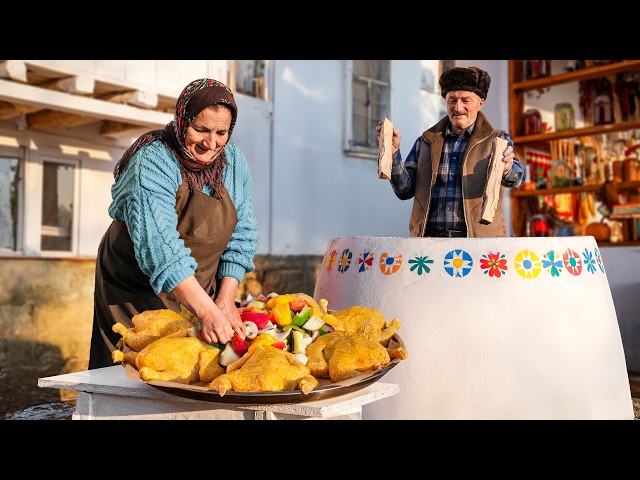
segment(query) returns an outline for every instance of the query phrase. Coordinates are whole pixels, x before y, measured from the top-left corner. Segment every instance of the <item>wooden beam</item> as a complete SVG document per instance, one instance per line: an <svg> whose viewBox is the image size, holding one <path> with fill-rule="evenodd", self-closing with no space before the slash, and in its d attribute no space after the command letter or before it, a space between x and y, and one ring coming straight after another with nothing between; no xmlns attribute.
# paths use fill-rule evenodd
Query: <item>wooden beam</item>
<svg viewBox="0 0 640 480"><path fill-rule="evenodd" d="M137 125L123 122L118 122L107 120L102 122L100 133L106 136L111 136L119 134L126 131L143 129L150 130L149 128L141 125Z"/></svg>
<svg viewBox="0 0 640 480"><path fill-rule="evenodd" d="M36 111L41 107L30 105L16 104L8 102L0 101L0 120L4 120L16 118L24 114Z"/></svg>
<svg viewBox="0 0 640 480"><path fill-rule="evenodd" d="M30 113L26 115L26 122L28 127L41 130L52 129L66 129L101 120L95 116L91 116L44 109L36 112Z"/></svg>

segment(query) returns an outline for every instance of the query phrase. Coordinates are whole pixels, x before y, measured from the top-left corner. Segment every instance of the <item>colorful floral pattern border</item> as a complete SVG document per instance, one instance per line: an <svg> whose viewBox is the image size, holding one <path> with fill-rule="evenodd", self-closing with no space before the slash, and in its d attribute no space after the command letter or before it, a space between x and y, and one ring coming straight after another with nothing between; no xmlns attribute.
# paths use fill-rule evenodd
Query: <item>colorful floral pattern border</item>
<svg viewBox="0 0 640 480"><path fill-rule="evenodd" d="M451 278L461 278L467 276L475 269L479 269L487 278L502 279L511 271L525 279L534 279L543 274L559 277L568 275L574 277L589 274L605 274L605 267L598 247L592 250L585 248L580 253L569 247L562 251L550 250L539 252L523 249L510 258L500 251L488 251L475 258L473 254L463 249L452 249L440 260L422 252L414 256L409 256L402 252L383 251L378 258L379 271L388 277L404 270L419 276L431 274L440 265ZM344 274L350 271L360 275L378 270L371 268L376 261L376 253L368 249L361 249L356 258L350 247L339 252L335 249L326 252L321 266L328 272L332 272L335 266L338 273ZM349 270L353 262L354 268Z"/></svg>

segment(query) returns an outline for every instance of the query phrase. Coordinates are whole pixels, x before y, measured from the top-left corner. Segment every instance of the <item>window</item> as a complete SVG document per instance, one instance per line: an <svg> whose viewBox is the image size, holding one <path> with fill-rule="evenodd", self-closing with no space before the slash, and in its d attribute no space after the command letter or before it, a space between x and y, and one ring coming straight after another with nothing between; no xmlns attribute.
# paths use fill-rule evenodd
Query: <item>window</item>
<svg viewBox="0 0 640 480"><path fill-rule="evenodd" d="M5 251L17 251L20 247L20 241L19 234L21 198L20 193L21 176L20 171L20 159L16 157L4 156L0 156L0 252Z"/></svg>
<svg viewBox="0 0 640 480"><path fill-rule="evenodd" d="M265 84L265 78L266 60L232 60L230 63L230 73L229 86L234 93L239 93L265 100L267 99Z"/></svg>
<svg viewBox="0 0 640 480"><path fill-rule="evenodd" d="M390 100L390 74L391 60L352 60L347 62L347 80L348 84L347 91L347 129L346 150L357 155L361 154L377 158L378 144L375 134L375 128L378 121L383 118L391 115L389 110Z"/></svg>
<svg viewBox="0 0 640 480"><path fill-rule="evenodd" d="M72 229L74 213L74 206L73 201L75 188L74 183L75 167L70 164L43 161L43 170L42 209L41 240L40 250L71 252L72 248Z"/></svg>

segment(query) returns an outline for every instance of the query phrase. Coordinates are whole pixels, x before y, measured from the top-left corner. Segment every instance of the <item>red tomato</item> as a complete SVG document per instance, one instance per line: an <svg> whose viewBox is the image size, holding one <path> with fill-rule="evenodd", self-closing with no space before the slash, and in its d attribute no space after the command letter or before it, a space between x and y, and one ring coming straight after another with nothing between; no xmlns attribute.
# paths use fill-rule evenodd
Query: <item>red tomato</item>
<svg viewBox="0 0 640 480"><path fill-rule="evenodd" d="M246 340L239 337L237 333L234 333L232 340L232 347L235 353L241 356L245 354L248 350L249 344Z"/></svg>
<svg viewBox="0 0 640 480"><path fill-rule="evenodd" d="M304 307L308 305L308 302L304 299L299 299L289 303L290 310L297 313L301 311Z"/></svg>

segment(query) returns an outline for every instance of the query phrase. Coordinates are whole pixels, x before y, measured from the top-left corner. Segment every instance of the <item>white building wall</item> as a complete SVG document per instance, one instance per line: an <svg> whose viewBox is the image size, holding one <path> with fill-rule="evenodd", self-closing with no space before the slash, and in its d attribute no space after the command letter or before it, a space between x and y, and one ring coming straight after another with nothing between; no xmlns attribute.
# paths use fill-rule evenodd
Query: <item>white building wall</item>
<svg viewBox="0 0 640 480"><path fill-rule="evenodd" d="M269 103L250 97L237 94L236 99L238 107L238 117L236 126L232 134L231 141L237 144L246 156L252 174L254 189L253 199L254 203L254 211L257 219L259 232L259 244L257 254L270 254L269 234L271 219L271 190L272 152L271 147L272 125L272 107Z"/></svg>
<svg viewBox="0 0 640 480"><path fill-rule="evenodd" d="M397 200L387 181L378 179L376 159L348 156L343 149L345 130L345 61L323 60L276 61L275 80L273 154L273 202L271 231L260 230L263 238L268 235L272 255L323 254L329 240L335 237L359 235L380 236L402 236L408 234L408 221L411 203ZM420 61L400 61L392 64L392 98L389 116L403 135L403 153L408 153L412 142L421 132L427 120L421 119L423 102L420 93Z"/></svg>

